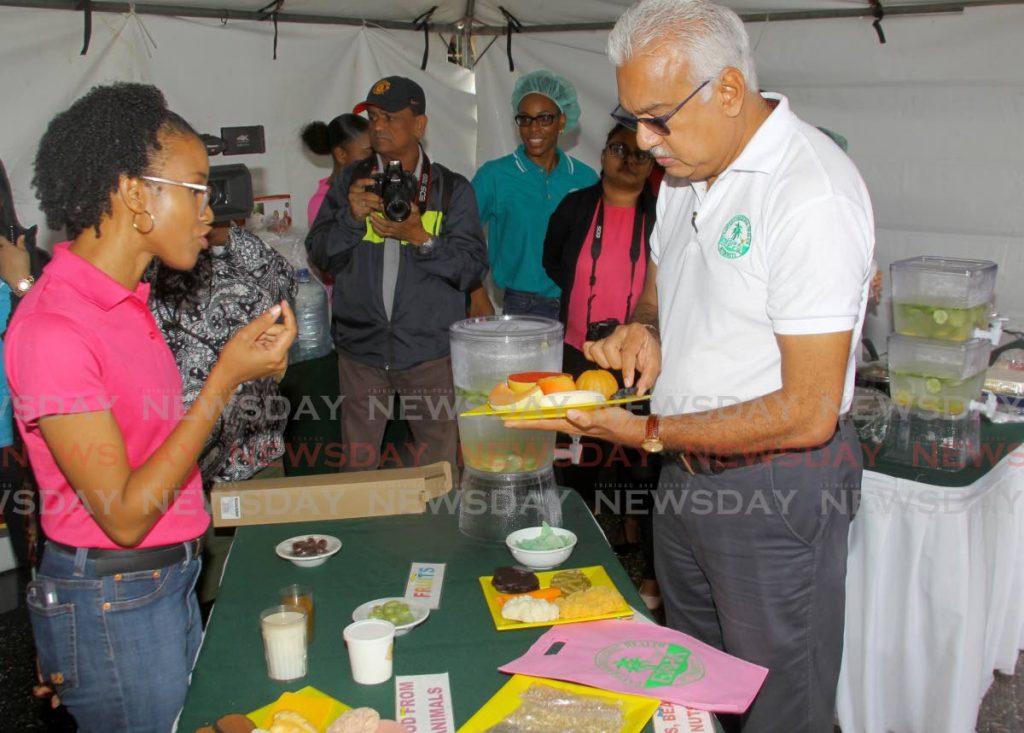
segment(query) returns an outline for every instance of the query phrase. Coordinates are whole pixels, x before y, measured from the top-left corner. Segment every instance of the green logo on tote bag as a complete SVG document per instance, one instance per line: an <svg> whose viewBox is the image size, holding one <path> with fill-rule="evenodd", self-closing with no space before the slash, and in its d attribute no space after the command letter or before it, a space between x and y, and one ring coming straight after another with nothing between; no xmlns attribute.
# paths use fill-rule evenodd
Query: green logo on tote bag
<svg viewBox="0 0 1024 733"><path fill-rule="evenodd" d="M646 689L687 685L705 677L705 666L702 660L689 649L676 644L652 641L627 641L614 644L604 649L595 657L596 667L613 675L622 682L635 688Z"/></svg>

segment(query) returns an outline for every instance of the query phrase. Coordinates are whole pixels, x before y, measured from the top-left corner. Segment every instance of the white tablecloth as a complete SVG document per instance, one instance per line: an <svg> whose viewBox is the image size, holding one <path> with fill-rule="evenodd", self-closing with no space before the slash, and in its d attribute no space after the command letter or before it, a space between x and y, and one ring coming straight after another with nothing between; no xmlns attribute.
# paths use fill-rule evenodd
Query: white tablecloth
<svg viewBox="0 0 1024 733"><path fill-rule="evenodd" d="M1009 455L972 486L946 489L865 470L860 510L851 526L847 585L845 647L837 701L840 724L844 733L966 733L974 730L979 705L993 678L993 669L1012 674L1020 648L1024 648L1024 446Z"/></svg>

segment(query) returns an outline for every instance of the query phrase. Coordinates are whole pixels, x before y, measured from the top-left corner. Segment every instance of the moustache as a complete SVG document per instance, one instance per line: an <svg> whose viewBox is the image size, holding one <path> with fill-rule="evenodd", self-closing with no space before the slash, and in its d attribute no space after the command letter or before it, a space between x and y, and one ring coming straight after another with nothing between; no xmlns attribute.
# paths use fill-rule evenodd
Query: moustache
<svg viewBox="0 0 1024 733"><path fill-rule="evenodd" d="M648 152L655 158L670 158L674 157L670 151L665 148L661 146L655 146L650 148Z"/></svg>

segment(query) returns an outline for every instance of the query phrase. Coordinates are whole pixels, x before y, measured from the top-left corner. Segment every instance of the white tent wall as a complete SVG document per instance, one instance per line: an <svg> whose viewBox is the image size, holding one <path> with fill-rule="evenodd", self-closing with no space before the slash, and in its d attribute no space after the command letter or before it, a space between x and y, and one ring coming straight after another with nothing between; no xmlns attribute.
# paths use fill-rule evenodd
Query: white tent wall
<svg viewBox="0 0 1024 733"><path fill-rule="evenodd" d="M1019 199L1024 188L1024 147L1020 140L1024 115L1024 46L1019 41L1024 22L1024 7L976 8L960 14L888 18L882 23L888 42L882 46L868 20L827 20L748 24L762 87L787 94L801 118L837 131L849 138L850 153L868 184L875 210L878 261L886 275L891 261L922 254L991 259L1000 265L996 305L1017 327L1024 326L1024 207ZM611 121L607 114L616 104L613 69L603 53L607 34L600 31L513 36L516 71L510 74L503 38L489 50L476 67L480 122L477 147L480 162L510 152L518 142L509 102L516 77L540 67L553 69L571 78L578 86L582 111L580 134L567 140L569 153L595 166ZM869 317L865 332L882 348L892 324L888 290L882 304Z"/></svg>
<svg viewBox="0 0 1024 733"><path fill-rule="evenodd" d="M265 124L268 154L213 159L213 163L246 162L255 170L258 194L291 192L299 214L329 163L304 152L297 134L306 120L331 118L357 102L375 79L392 72L418 78L426 89L429 117L427 144L433 157L470 176L477 163L509 152L519 143L508 100L516 77L526 71L548 67L573 79L580 91L582 129L564 140L570 153L595 167L615 100L613 70L604 55L604 31L513 35L515 73L509 73L504 38L498 38L472 73L446 62L442 41L433 33L428 71L421 73L422 33L336 26L280 24L278 61L271 60L273 27L268 23L204 21L142 16L158 47L148 49L133 17L96 13L90 54L80 58L81 15L65 11L1 9L0 89L7 111L0 136L0 153L8 166L23 221L42 223L29 187L32 157L45 121L92 85L119 78L154 82L163 88L173 106L202 131L217 132L222 125ZM1017 286L1024 269L1024 208L1018 202L1024 176L1024 147L1018 142L1024 111L1024 47L1019 43L1024 7L992 7L946 15L886 18L883 25L889 42L881 46L868 20L828 20L748 24L763 87L786 93L803 119L833 128L850 138L850 152L868 183L875 206L879 261L885 271L892 260L923 253L989 258L1001 265L996 305L1019 326L1024 322L1024 289ZM889 305L885 301L866 328L878 344L889 330ZM492 40L484 35L475 40L478 53Z"/></svg>
<svg viewBox="0 0 1024 733"><path fill-rule="evenodd" d="M0 153L12 182L19 216L24 224L44 223L31 187L32 165L39 139L49 119L94 85L119 80L154 83L164 91L170 106L201 132L219 133L221 126L264 124L267 153L259 155L213 157L211 164L244 163L252 169L256 195L291 193L298 223L305 225L306 204L320 179L330 173L330 158L311 155L300 142L300 130L309 120L329 120L363 99L373 82L385 75L398 74L416 78L425 89L429 119L426 146L433 158L470 177L475 159L476 110L473 73L446 61L445 45L433 34L427 72L419 71L423 48L423 33L330 25L279 24L278 59L272 60L273 26L268 23L233 21L223 26L220 21L95 13L89 54L78 56L82 41L82 15L74 12L0 8L0 69L0 99L4 99L6 112L0 135ZM60 237L41 226L43 243L51 244ZM145 38L147 32L157 44L155 49Z"/></svg>

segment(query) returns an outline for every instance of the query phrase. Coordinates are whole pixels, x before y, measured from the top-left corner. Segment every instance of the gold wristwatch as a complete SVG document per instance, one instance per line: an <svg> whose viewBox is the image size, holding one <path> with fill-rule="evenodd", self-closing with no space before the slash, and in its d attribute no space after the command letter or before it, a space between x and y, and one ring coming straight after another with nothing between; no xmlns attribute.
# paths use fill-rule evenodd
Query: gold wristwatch
<svg viewBox="0 0 1024 733"><path fill-rule="evenodd" d="M645 436L640 446L646 453L659 453L664 450L664 445L659 435L660 417L656 414L652 414L648 416L646 423Z"/></svg>

